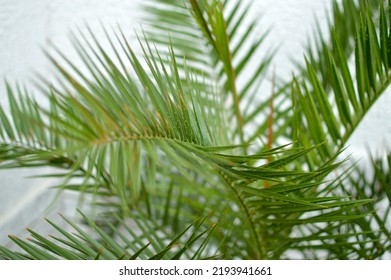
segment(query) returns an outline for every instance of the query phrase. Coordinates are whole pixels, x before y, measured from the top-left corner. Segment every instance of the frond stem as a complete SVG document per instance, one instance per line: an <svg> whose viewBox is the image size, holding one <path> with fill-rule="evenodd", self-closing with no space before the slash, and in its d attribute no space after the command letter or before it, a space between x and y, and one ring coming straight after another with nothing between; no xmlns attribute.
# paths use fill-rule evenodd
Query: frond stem
<svg viewBox="0 0 391 280"><path fill-rule="evenodd" d="M250 225L251 232L255 239L256 245L259 250L256 251L257 256L257 259L265 259L266 255L266 251L264 247L263 245L262 247L262 241L260 240L260 236L257 231L253 220L252 219L252 212L248 207L244 201L243 198L238 191L234 186L235 183L225 174L223 172L219 172L220 175L226 185L232 190L238 201L243 210L245 211L246 217L248 217L248 221Z"/></svg>

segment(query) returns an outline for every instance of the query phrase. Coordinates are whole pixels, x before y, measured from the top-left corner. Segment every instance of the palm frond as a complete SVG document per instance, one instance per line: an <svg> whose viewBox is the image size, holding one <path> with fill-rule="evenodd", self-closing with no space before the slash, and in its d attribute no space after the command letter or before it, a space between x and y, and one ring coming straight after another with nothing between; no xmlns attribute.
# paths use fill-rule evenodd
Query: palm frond
<svg viewBox="0 0 391 280"><path fill-rule="evenodd" d="M340 187L346 192L351 192L356 199L369 198L373 200L373 203L366 205L365 208L357 209L359 213L363 211L370 211L371 215L361 218L354 226L356 231L364 232L372 229L372 233L367 235L368 239L372 240L373 245L370 247L371 249L367 254L366 259L373 259L384 258L385 254L389 254L391 251L391 246L390 242L391 238L391 229L389 217L389 213L391 208L390 173L390 168L391 158L389 154L383 159L376 160L372 159L372 165L367 169L365 173L361 170L362 168L358 166L353 170L352 174L349 178L349 184Z"/></svg>
<svg viewBox="0 0 391 280"><path fill-rule="evenodd" d="M372 19L377 26L379 21L380 7L384 2L383 0L367 1L366 0L360 1L347 0L340 3L336 1L333 2L332 12L329 17L328 22L328 30L322 30L318 22L315 28L313 38L309 39L307 45L305 53L305 60L295 58L295 64L297 68L296 78L298 80L304 79L311 84L314 73L324 92L328 95L333 89L332 84L335 65L346 69L346 62L340 60L341 55L345 57L351 72L351 78L344 76L348 78L346 86L350 93L352 92L354 75L354 71L351 71L352 57L355 51L355 40L357 31L360 27L360 17L369 11ZM289 89L291 82L287 82L280 85L274 90L273 99L268 102L274 105L272 116L272 122L265 122L258 126L256 131L250 139L256 139L257 133L268 130L267 129L270 124L274 139L296 138L295 133L290 130L291 124L294 123L300 124L301 119L292 120L291 107L295 105L295 100L288 101ZM330 57L334 60L335 64L330 64ZM335 107L337 103L333 102L331 107ZM335 133L336 128L332 128L332 133ZM266 108L259 108L260 112ZM308 70L308 64L312 66ZM313 90L310 85L309 91ZM281 120L290 120L288 121L279 121Z"/></svg>
<svg viewBox="0 0 391 280"><path fill-rule="evenodd" d="M146 25L152 27L148 33L148 38L161 43L163 34L169 33L171 42L176 52L189 60L191 65L197 65L197 71L201 71L209 80L215 81L220 87L221 94L225 94L224 100L230 100L232 110L228 118L236 118L236 126L234 130L234 136L239 138L241 143L245 143L245 132L251 129L251 117L256 109L252 107L252 100L261 98L257 90L261 82L267 78L265 72L272 59L274 51L265 50L263 43L268 33L268 28L259 34L256 29L260 27L259 19L251 19L250 14L251 5L233 1L213 1L209 3L205 1L191 1L187 4L180 1L158 1L157 5L146 2L145 9L149 13L145 19ZM160 20L163 24L156 26L156 20ZM240 32L246 25L246 32ZM258 60L254 66L255 56Z"/></svg>
<svg viewBox="0 0 391 280"><path fill-rule="evenodd" d="M10 236L11 240L24 252L14 252L4 247L0 246L0 257L4 259L46 260L55 259L78 260L96 260L100 259L111 260L123 260L146 259L160 260L161 259L179 259L183 257L189 259L196 253L200 254L200 246L203 244L202 239L207 238L212 232L215 225L205 225L207 217L195 220L171 240L165 232L155 225L149 222L142 216L132 216L133 220L124 221L117 216L106 216L103 224L98 224L80 212L85 222L85 226L78 225L70 220L64 217L63 218L74 232L70 232L62 228L49 220L46 221L58 232L58 236L45 237L30 229L28 230L32 236L27 241L20 239L15 236ZM109 235L103 228L113 229L114 234ZM215 256L203 256L201 253L200 257L210 258ZM120 226L114 226L114 222L120 223ZM129 221L134 225L128 226Z"/></svg>
<svg viewBox="0 0 391 280"><path fill-rule="evenodd" d="M258 238L261 245L258 252L264 252L263 258L279 259L283 256L289 258L286 254L294 245L298 236L310 244L312 240L316 243L320 240L326 241L323 246L319 246L319 250L328 250L328 241L337 239L340 233L336 231L330 231L327 235L319 229L341 228L347 223L351 223L369 214L364 211L358 214L357 210L373 201L367 198L356 200L351 200L351 195L347 194L343 195L339 192L340 177L331 181L326 181L321 184L323 176L337 167L330 162L321 168L320 168L319 173L308 176L298 177L285 184L277 184L265 189L260 189L250 186L243 186L239 188L250 213L253 213L252 219L257 228ZM346 250L355 250L357 242L352 239L344 245Z"/></svg>
<svg viewBox="0 0 391 280"><path fill-rule="evenodd" d="M211 174L227 176L237 179L254 181L267 179L276 180L285 176L302 175L301 171L291 171L281 170L282 166L287 164L295 158L293 156L277 166L260 164L254 168L254 162L281 152L282 148L248 157L225 154L237 146L225 146L226 124L222 115L223 109L220 98L212 92L208 93L197 91L197 87L192 87L193 78L192 73L187 72L186 84L181 80L172 48L168 51L167 56L171 64L169 70L162 60L154 56L149 44L143 46L147 66L152 73L152 77L146 72L125 38L118 36L118 42L133 71L128 70L117 51L114 56L118 61L112 59L91 33L95 46L87 41L84 48L81 42L76 42L81 57L92 78L89 78L59 52L58 56L64 60L62 64L51 55L51 59L61 75L61 85L52 88L47 94L51 102L50 109L45 109L30 97L24 96L17 102L13 97L10 88L11 119L2 113L3 141L4 139L3 167L38 166L47 164L70 169L67 179L79 176L85 176L80 189L92 188L103 193L119 197L124 212L137 202L143 179L141 171L145 168L147 177L152 177L162 151L179 170L184 169L200 170L205 178L211 178ZM32 132L33 138L27 136L23 126L19 126L19 120L27 117L40 129ZM47 141L33 141L37 133ZM17 145L23 145L20 149L9 148ZM34 115L24 108L33 109ZM55 139L63 138L61 144ZM17 134L17 141L13 141Z"/></svg>
<svg viewBox="0 0 391 280"><path fill-rule="evenodd" d="M368 111L390 84L389 57L384 55L386 51L384 43L388 40L389 29L387 16L383 5L381 5L380 14L382 19L379 30L376 29L372 13L369 6L361 18L361 22L357 30L355 42L355 59L356 85L353 81L354 76L348 66L348 59L342 50L341 43L335 32L332 33L332 38L335 56L331 55L331 50L324 48L324 53L331 72L329 83L332 90L329 94L316 73L316 68L307 60L307 69L309 79L301 81L295 79L292 88L293 102L296 108L293 119L301 124L298 131L292 133L302 141L308 145L325 141L329 141L330 145L326 146L319 155L322 160L329 158L342 149L353 132Z"/></svg>
<svg viewBox="0 0 391 280"><path fill-rule="evenodd" d="M359 1L347 0L340 3L333 1L332 12L328 21L328 32L322 31L317 22L317 27L314 31L314 38L315 42L313 45L309 44L305 55L318 74L320 80L326 90L330 91L330 79L331 81L333 70L328 60L326 49L331 50L331 54L338 63L339 52L342 52L348 59L354 53L355 47L355 39L357 32L360 27L360 19L361 15L366 13L367 9L371 9L373 11L372 16L374 21L378 20L377 14L378 14L381 4L386 2L383 0L377 0L369 1L361 0ZM306 67L301 67L301 63L297 62L298 67L300 68L302 73L308 77L308 73ZM337 40L329 40L332 38L337 38ZM338 41L338 45L336 45L336 41Z"/></svg>
<svg viewBox="0 0 391 280"><path fill-rule="evenodd" d="M167 45L172 45L178 64L178 68L183 70L185 66L185 59L187 68L191 68L194 73L204 76L205 81L199 81L201 87L206 82L212 82L214 78L213 67L211 58L212 54L212 50L206 44L202 33L190 12L186 2L174 0L167 1L163 0L159 1L143 1L142 6L142 10L143 14L142 19L143 23L142 27L146 38L151 42L153 42L158 50L165 50Z"/></svg>

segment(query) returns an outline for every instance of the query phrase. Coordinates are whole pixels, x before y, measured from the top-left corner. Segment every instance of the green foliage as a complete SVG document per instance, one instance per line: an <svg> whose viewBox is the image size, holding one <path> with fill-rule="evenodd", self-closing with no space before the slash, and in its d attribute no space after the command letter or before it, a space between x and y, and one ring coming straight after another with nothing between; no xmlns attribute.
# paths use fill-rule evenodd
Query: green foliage
<svg viewBox="0 0 391 280"><path fill-rule="evenodd" d="M377 32L372 17L372 13L369 5L360 16L360 24L356 24L355 37L355 70L356 76L354 84L352 72L348 66L348 58L344 52L342 40L333 27L331 34L332 49L323 46L324 65L327 65L329 92L317 75L316 67L306 60L308 78L300 83L296 78L292 89L295 106L294 120L302 123L299 130L294 132L304 143L313 144L320 143L327 139L330 145L324 147L319 155L320 162L335 154L335 150L341 150L356 127L380 95L386 90L389 83L389 58L385 44L389 39L385 10L383 5L380 5L380 32Z"/></svg>
<svg viewBox="0 0 391 280"><path fill-rule="evenodd" d="M113 36L106 31L109 47L104 47L91 30L87 39L73 41L85 72L60 51L48 56L57 70L58 82L54 85L42 78L38 88L47 98L48 105L42 105L19 86L6 85L10 111L0 108L0 168L39 167L54 167L59 172L42 175L59 178L58 188L95 196L93 207L103 214L92 218L82 213L84 224L64 218L75 233L70 233L48 220L60 235L47 238L29 229L33 239L27 242L11 235L21 253L0 246L0 259L199 259L212 258L235 259L284 259L299 257L307 259L368 259L383 258L390 250L390 160L373 166L373 178L369 178L358 168L340 157L348 140L368 111L389 86L391 58L389 48L391 35L390 18L383 1L334 3L333 17L330 21L330 43L320 32L315 47L308 47L304 64L298 63L298 74L282 86L276 85L272 96L264 96L259 85L265 78L275 50L264 50L263 43L269 33L255 20L248 22L250 6L238 1L195 1L157 0L143 2L145 29L140 43L143 60L138 57L121 31L115 31ZM349 66L353 52L354 67Z"/></svg>
<svg viewBox="0 0 391 280"><path fill-rule="evenodd" d="M202 237L207 238L213 230L213 225L205 229L203 225L204 220L196 220L174 238L168 237L166 232L159 230L156 226L144 219L142 215L135 214L132 218L137 225L131 227L125 223L122 219L114 214L102 218L104 222L98 223L89 219L83 214L79 212L83 217L85 222L93 233L87 231L64 217L63 218L76 233L70 233L48 220L46 221L60 233L60 237L52 237L53 242L30 229L28 229L32 237L31 242L25 241L13 236L9 237L20 247L27 253L15 253L4 247L0 247L0 251L3 256L8 259L15 259L51 260L60 258L70 260L97 260L101 259L112 260L124 260L145 259L158 260L165 259L178 260L183 254L187 258L202 257L203 243L198 241ZM104 229L107 228L111 229L112 233L108 234Z"/></svg>

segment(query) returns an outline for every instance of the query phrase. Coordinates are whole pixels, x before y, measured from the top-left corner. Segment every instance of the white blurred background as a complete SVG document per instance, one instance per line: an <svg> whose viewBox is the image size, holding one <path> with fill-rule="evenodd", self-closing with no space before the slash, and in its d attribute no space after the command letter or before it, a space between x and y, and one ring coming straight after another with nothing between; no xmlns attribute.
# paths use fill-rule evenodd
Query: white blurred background
<svg viewBox="0 0 391 280"><path fill-rule="evenodd" d="M119 24L129 38L134 38L134 46L138 45L134 35L134 29L140 26L140 0L22 0L0 0L0 80L6 79L11 82L18 81L28 86L31 85L36 72L43 74L47 77L52 77L50 66L42 50L49 50L55 45L68 54L72 60L73 53L69 41L70 32L79 28L83 30L87 24L98 38L104 36L101 24L110 27ZM292 58L301 59L306 41L314 27L316 17L321 24L322 28L326 28L326 14L330 11L332 0L254 0L254 14L260 14L265 27L272 26L272 31L267 39L268 45L281 45L280 50L274 61L277 76L288 78L291 74ZM23 237L26 226L37 228L42 231L48 230L42 220L48 207L53 200L55 193L48 191L48 186L54 185L51 180L30 179L26 177L37 174L37 170L18 170L0 171L0 244L7 244L7 234L14 234ZM380 152L390 143L391 129L390 114L391 97L388 91L374 106L350 140L348 152L356 159L365 157L367 144L373 152ZM68 194L59 199L50 213L60 212L72 215L77 204L74 196ZM0 103L7 108L6 94L3 81L0 85ZM51 218L55 218L57 214L51 214Z"/></svg>

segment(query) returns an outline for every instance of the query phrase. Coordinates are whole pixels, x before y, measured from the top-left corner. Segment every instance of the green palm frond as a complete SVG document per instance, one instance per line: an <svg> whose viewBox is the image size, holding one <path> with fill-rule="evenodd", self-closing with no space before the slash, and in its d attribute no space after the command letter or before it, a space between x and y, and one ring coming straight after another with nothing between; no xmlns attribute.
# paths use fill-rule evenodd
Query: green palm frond
<svg viewBox="0 0 391 280"><path fill-rule="evenodd" d="M339 52L342 52L348 59L354 53L355 47L355 39L357 31L360 27L360 20L361 14L365 14L368 8L372 10L373 20L377 23L380 5L384 3L384 0L379 0L367 1L363 0L357 1L351 0L347 0L340 3L340 4L333 0L332 14L328 20L328 26L329 32L326 33L321 30L318 22L314 36L315 44L308 46L305 55L318 74L320 80L328 92L330 89L330 81L332 78L333 69L328 61L328 57L329 53L325 49L329 49L332 56L338 62ZM301 63L298 63L298 66L304 74L308 77L308 73L306 67L301 67ZM337 38L332 41L328 38Z"/></svg>
<svg viewBox="0 0 391 280"><path fill-rule="evenodd" d="M371 11L368 6L365 14L361 15L361 22L357 30L355 42L355 84L353 78L354 76L348 66L348 59L341 47L341 43L335 32L332 33L332 38L335 56L331 55L331 50L324 48L326 62L331 70L331 76L329 83L332 90L329 94L317 75L316 68L307 60L308 80L299 80L295 79L292 88L292 96L295 107L293 122L301 123L297 131L293 131L294 139L299 139L304 143L310 145L328 140L330 144L325 146L319 155L320 161L329 158L342 149L353 132L363 118L382 93L386 90L390 83L389 58L386 44L388 40L390 31L388 24L389 21L382 4L379 12L381 19L379 31L375 26Z"/></svg>
<svg viewBox="0 0 391 280"><path fill-rule="evenodd" d="M190 72L185 84L179 80L169 80L168 72L177 73L175 59L171 52L171 69L159 68L160 61L147 59L148 67L153 72L154 80L146 73L125 40L121 44L138 80L134 80L128 70L118 68L103 49L97 44L98 54L96 49L88 49L99 58L100 65L95 64L86 49L82 49L80 54L94 79L89 80L71 64L67 65L77 73L72 74L52 58L53 62L68 83L60 89L53 87L48 95L51 102L50 110L41 107L32 99L24 96L17 102L13 97L10 89L10 105L12 113L12 120L2 111L2 121L4 146L3 167L47 164L53 162L67 165L73 171L85 170L84 174L99 178L97 183L113 184L118 188L114 191L126 202L127 198L120 191L127 188L130 180L135 197L140 187L140 171L146 150L149 164L156 165L157 152L153 145L157 145L178 164L185 167L194 167L198 164L191 155L195 152L206 160L210 154L222 148L213 148L217 143L224 144L222 129L225 127L221 117L217 98L212 96L205 97L192 86L192 78ZM39 129L35 131L25 131L19 120L27 118ZM21 146L20 150L14 151L15 142ZM62 143L57 143L55 137L65 139ZM100 71L98 67L103 67L104 72ZM110 176L104 176L110 172Z"/></svg>
<svg viewBox="0 0 391 280"><path fill-rule="evenodd" d="M195 220L171 240L167 232L148 221L143 216L137 215L133 216L132 220L124 221L116 215L105 216L102 223L95 222L79 211L86 226L81 226L62 216L73 232L65 230L49 220L46 221L58 232L58 236L45 237L28 228L31 237L27 241L20 239L15 236L10 236L11 240L21 248L24 252L14 252L0 245L0 254L3 259L46 260L62 259L71 260L123 260L146 259L156 260L167 259L179 259L183 257L188 259L197 254L199 257L210 258L216 256L202 256L203 239L207 239L212 232L215 225L205 225L207 217ZM113 230L110 235L105 228Z"/></svg>
<svg viewBox="0 0 391 280"><path fill-rule="evenodd" d="M374 231L366 238L373 240L373 244L366 258L371 259L381 258L386 253L391 252L391 227L389 217L391 206L390 173L391 156L387 155L384 159L372 160L372 166L364 173L360 167L356 167L349 179L349 184L340 187L345 191L353 194L356 199L371 198L373 203L366 205L364 209L359 209L358 213L369 210L371 215L361 218L356 224L356 228L353 230L365 232L370 230Z"/></svg>
<svg viewBox="0 0 391 280"><path fill-rule="evenodd" d="M177 61L178 68L183 70L185 66L184 59L186 59L186 67L191 68L193 72L203 76L205 81L199 81L201 87L206 80L209 82L214 80L214 76L212 59L212 50L207 46L202 33L184 1L170 0L171 1L159 0L157 1L143 1L142 5L143 17L143 31L147 39L152 41L158 50L165 50L168 44L172 45Z"/></svg>
<svg viewBox="0 0 391 280"><path fill-rule="evenodd" d="M18 102L13 97L10 89L10 104L12 112L12 120L2 113L2 124L6 133L3 138L5 142L3 167L48 165L68 168L70 172L66 179L78 176L85 176L80 190L90 187L105 194L119 196L124 214L137 200L143 181L141 170L145 169L147 177L154 177L154 171L159 159L159 152L163 152L175 165L179 169L200 170L205 178L212 178L211 174L232 180L246 180L250 182L265 180L277 181L281 178L289 176L300 176L304 172L285 170L281 168L311 150L295 151L295 154L284 157L282 148L264 152L251 156L225 154L237 146L223 146L227 141L224 137L226 129L221 101L214 93L197 92L197 87L192 87L192 76L190 72L185 83L180 79L175 57L171 49L168 53L171 69L167 69L162 60L158 60L153 56L148 44L144 47L146 62L153 77L146 72L125 39L120 37L119 42L129 63L132 67L132 73L126 68L123 61L115 62L95 39L96 46L88 45L85 49L79 41L80 55L93 78L88 78L63 56L59 54L65 61L65 67L53 57L50 58L62 76L62 87L52 87L48 95L51 102L49 111L27 96L22 96ZM32 131L33 138L27 137L17 121L27 117L40 128L37 132ZM265 159L281 153L283 157L276 162L254 166L255 161ZM15 151L11 148L14 135L18 135L18 144L27 145L27 148ZM63 142L53 148L51 138L63 138ZM50 140L45 141L34 141L36 132ZM35 115L29 113L28 107L33 107ZM172 80L168 72L175 76ZM95 62L90 53L96 56ZM294 152L288 150L284 153Z"/></svg>
<svg viewBox="0 0 391 280"><path fill-rule="evenodd" d="M147 26L152 27L147 33L149 38L160 43L168 38L163 35L168 33L175 52L189 61L189 65L194 65L195 71L202 73L209 81L213 81L220 86L220 91L225 95L224 99L231 100L232 108L229 117L236 119L236 126L233 131L234 137L238 137L241 142L245 142L245 132L252 129L252 121L259 112L258 108L253 108L252 101L260 98L258 89L262 81L266 79L266 71L274 55L274 51L265 51L263 43L269 31L258 32L260 26L259 19L250 19L251 4L244 4L239 1L225 1L221 3L217 1L191 1L187 2L171 0L173 1L159 1L156 6L156 1L147 1L144 8L148 13L145 19ZM240 32L245 26L247 31ZM156 21L164 23L156 25ZM179 11L184 12L178 16ZM253 65L256 57L256 65Z"/></svg>
<svg viewBox="0 0 391 280"><path fill-rule="evenodd" d="M335 65L342 67L346 70L346 63L343 58L340 63L341 55L351 64L352 57L355 51L355 40L357 31L360 27L360 17L369 9L372 19L376 26L378 25L381 4L385 2L384 0L365 1L359 1L347 0L340 3L333 1L332 13L328 20L328 30L321 30L318 22L314 31L313 40L309 40L305 53L305 61L303 64L302 59L295 59L295 65L299 69L296 77L299 81L302 78L313 83L314 72L318 80L316 82L322 84L321 88L328 95L333 89L332 85ZM282 137L293 137L286 132L290 131L291 121L285 121L281 122L273 121L273 134L275 139L279 139ZM274 111L274 120L291 120L291 106L275 106ZM282 103L286 105L287 95L290 95L289 90L292 82L287 82L274 92L274 100L282 100ZM354 79L354 72L347 82L346 86L352 91L352 79ZM258 131L265 131L267 127L267 122L258 127ZM331 64L329 59L333 59L335 63ZM333 101L332 106L338 105ZM309 70L308 65L311 66Z"/></svg>

